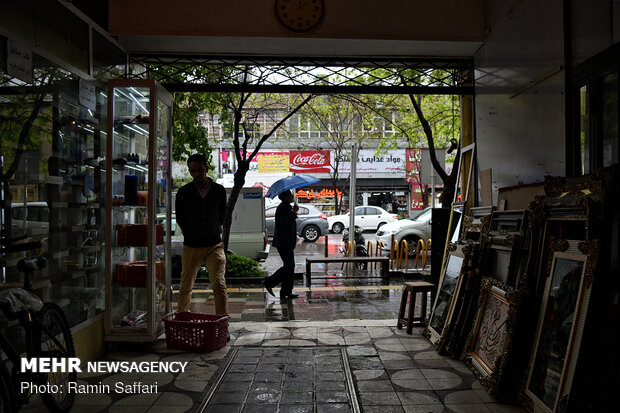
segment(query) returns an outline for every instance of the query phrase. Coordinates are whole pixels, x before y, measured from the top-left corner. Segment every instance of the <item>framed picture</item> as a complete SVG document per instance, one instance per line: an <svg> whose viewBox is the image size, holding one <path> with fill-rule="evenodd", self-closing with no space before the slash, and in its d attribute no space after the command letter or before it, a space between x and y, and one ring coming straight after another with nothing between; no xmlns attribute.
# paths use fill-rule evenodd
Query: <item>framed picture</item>
<svg viewBox="0 0 620 413"><path fill-rule="evenodd" d="M445 243L443 249L444 254L443 255L442 266L440 274L440 279L444 272L448 257L448 250L451 243L455 244L459 238L461 223L465 209L465 204L461 203L457 203L452 205L450 209L450 215L448 223L448 231L446 237Z"/></svg>
<svg viewBox="0 0 620 413"><path fill-rule="evenodd" d="M472 184L472 174L474 162L475 146L475 142L462 148L460 152L459 163L459 168L457 176L453 203L456 203L460 196L460 201L464 202L468 201L469 189ZM466 172L466 177L464 177L461 171Z"/></svg>
<svg viewBox="0 0 620 413"><path fill-rule="evenodd" d="M488 231L492 212L495 210L495 206L487 206L483 207L472 207L469 211L469 215L464 216L462 235L463 239L475 241L480 241L480 236Z"/></svg>
<svg viewBox="0 0 620 413"><path fill-rule="evenodd" d="M524 270L526 254L525 253L524 238L528 220L528 212L523 210L515 211L495 211L492 215L489 231L482 236L483 256L481 272L483 276L496 279L514 288L518 288L521 280L521 274Z"/></svg>
<svg viewBox="0 0 620 413"><path fill-rule="evenodd" d="M485 236L484 245L483 265L481 272L483 276L496 279L511 287L518 288L520 280L520 275L523 269L525 255L523 249L521 233L510 233L508 234Z"/></svg>
<svg viewBox="0 0 620 413"><path fill-rule="evenodd" d="M443 346L440 342L445 328L448 324L453 313L455 304L458 297L464 274L468 269L468 262L472 253L472 246L469 244L457 244L451 243L448 248L447 254L447 258L444 265L438 290L428 326L425 332L433 344L439 349Z"/></svg>
<svg viewBox="0 0 620 413"><path fill-rule="evenodd" d="M535 343L530 362L530 368L525 393L538 408L547 412L565 411L567 406L588 308L598 250L598 241L587 241L579 244L579 252L554 252L552 258L543 297L543 301L537 328Z"/></svg>
<svg viewBox="0 0 620 413"><path fill-rule="evenodd" d="M495 279L485 277L482 282L477 317L466 346L467 355L466 360L470 367L476 374L482 383L488 390L491 395L496 395L500 390L505 376L507 363L511 353L511 349L516 325L517 315L519 307L516 290Z"/></svg>

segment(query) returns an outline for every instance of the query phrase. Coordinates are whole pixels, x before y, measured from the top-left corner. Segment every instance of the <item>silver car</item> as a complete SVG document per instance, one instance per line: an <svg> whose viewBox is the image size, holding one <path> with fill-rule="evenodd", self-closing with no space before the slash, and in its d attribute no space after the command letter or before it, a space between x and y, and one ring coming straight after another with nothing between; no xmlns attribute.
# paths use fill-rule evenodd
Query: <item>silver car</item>
<svg viewBox="0 0 620 413"><path fill-rule="evenodd" d="M306 204L301 204L299 207L297 222L297 234L302 237L307 241L314 242L320 237L328 233L327 216L318 208L314 206ZM269 237L273 236L275 227L275 216L277 205L273 205L266 208L265 212L266 220L266 226Z"/></svg>
<svg viewBox="0 0 620 413"><path fill-rule="evenodd" d="M376 233L377 239L381 241L383 245L389 247L393 235L395 240L399 243L403 240L407 241L409 256L415 256L418 241L421 239L425 244L431 237L431 231L432 227L431 223L432 211L430 207L421 211L411 219L405 219L386 224L380 227Z"/></svg>

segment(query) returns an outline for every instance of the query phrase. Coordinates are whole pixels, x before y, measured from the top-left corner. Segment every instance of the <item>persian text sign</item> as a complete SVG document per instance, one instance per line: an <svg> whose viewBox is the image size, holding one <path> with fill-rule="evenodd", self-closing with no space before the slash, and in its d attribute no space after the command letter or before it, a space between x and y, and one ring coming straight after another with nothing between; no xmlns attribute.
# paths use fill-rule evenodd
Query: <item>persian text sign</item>
<svg viewBox="0 0 620 413"><path fill-rule="evenodd" d="M319 172L330 173L330 153L316 150L312 150L310 151L290 151L290 171L300 173Z"/></svg>
<svg viewBox="0 0 620 413"><path fill-rule="evenodd" d="M259 152L257 156L258 166L258 173L268 173L289 172L289 154L286 152Z"/></svg>
<svg viewBox="0 0 620 413"><path fill-rule="evenodd" d="M406 183L416 183L416 188L418 187L420 166L421 153L421 149L406 149Z"/></svg>
<svg viewBox="0 0 620 413"><path fill-rule="evenodd" d="M388 150L388 153L382 153L376 156L374 150L360 150L357 161L357 172L374 173L393 173L403 177L405 176L405 149ZM340 172L350 172L350 162L349 153L341 155L339 166Z"/></svg>

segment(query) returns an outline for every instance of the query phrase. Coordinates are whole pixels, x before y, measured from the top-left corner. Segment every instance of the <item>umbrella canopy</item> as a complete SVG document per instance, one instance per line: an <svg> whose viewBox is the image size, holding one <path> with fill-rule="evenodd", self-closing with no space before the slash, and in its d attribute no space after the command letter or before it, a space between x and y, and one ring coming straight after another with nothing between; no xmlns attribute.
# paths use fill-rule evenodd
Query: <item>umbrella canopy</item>
<svg viewBox="0 0 620 413"><path fill-rule="evenodd" d="M280 194L288 190L312 184L321 180L317 178L309 175L293 175L281 179L273 183L267 192L266 197L273 199Z"/></svg>

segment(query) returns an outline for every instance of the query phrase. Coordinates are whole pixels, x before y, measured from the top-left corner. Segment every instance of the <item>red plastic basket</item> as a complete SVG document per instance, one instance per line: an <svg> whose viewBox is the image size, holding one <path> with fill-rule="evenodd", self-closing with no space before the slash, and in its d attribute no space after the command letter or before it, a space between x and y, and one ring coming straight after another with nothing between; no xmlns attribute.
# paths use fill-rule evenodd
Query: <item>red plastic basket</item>
<svg viewBox="0 0 620 413"><path fill-rule="evenodd" d="M187 312L181 312L179 313L172 313L163 317L165 328L167 347L169 348L193 351L210 352L222 347L226 345L228 333L228 321L230 317L227 315L214 315L201 313Z"/></svg>

